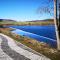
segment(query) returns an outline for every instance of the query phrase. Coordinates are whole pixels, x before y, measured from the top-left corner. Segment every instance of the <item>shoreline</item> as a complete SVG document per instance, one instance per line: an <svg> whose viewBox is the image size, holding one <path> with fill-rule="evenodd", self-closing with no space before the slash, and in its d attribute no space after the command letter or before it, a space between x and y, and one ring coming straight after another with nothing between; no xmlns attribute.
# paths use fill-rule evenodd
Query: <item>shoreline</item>
<svg viewBox="0 0 60 60"><path fill-rule="evenodd" d="M36 51L39 53L43 54L44 55L53 60L58 59L60 58L60 52L56 49L51 47L45 43L41 42L38 41L27 37L22 36L15 34L13 34L9 31L12 29L4 29L6 30L2 29L2 31L0 31L2 33L12 38L18 42L22 43L23 44ZM51 58L51 56L52 56L52 57Z"/></svg>
<svg viewBox="0 0 60 60"><path fill-rule="evenodd" d="M40 42L43 42L49 44L51 47L56 48L56 40L46 37L38 35L33 33L28 32L21 30L18 29L14 30L11 32L16 34L19 35L30 38L36 40ZM22 34L15 32L18 31L22 33ZM37 39L38 36L39 39ZM32 37L30 37L31 35ZM27 35L26 36L26 34L27 34ZM32 35L33 35L34 36L32 36ZM42 40L42 38L43 38L43 39ZM53 43L55 44L52 44Z"/></svg>

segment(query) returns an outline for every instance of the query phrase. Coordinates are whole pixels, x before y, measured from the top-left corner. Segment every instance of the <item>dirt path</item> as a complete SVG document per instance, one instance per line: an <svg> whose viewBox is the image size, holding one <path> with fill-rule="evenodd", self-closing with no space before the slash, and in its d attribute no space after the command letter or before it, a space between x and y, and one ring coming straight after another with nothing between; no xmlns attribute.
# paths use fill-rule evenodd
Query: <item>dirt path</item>
<svg viewBox="0 0 60 60"><path fill-rule="evenodd" d="M9 60L10 59L10 60L51 60L50 59L42 55L42 54L39 55L34 53L35 53L28 50L26 47L25 48L23 48L17 45L13 39L3 34L0 34L0 50L2 50L3 53L6 55L6 57L8 57L8 59L5 59L5 60ZM1 59L0 60L4 60L3 58ZM0 54L1 57L1 54ZM0 51L1 52L1 51Z"/></svg>

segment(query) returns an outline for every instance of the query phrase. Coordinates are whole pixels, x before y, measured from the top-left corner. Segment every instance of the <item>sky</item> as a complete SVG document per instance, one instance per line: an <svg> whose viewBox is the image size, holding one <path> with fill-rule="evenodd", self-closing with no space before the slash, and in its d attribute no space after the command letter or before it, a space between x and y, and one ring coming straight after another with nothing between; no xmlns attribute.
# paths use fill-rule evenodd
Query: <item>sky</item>
<svg viewBox="0 0 60 60"><path fill-rule="evenodd" d="M10 19L18 21L24 21L37 20L41 20L46 19L53 18L54 14L51 15L47 13L42 13L44 14L39 13L38 15L37 10L39 7L47 6L48 3L47 1L49 0L0 0L0 19ZM53 2L49 4L51 5L50 6L54 7L53 6ZM46 1L47 3L45 3ZM51 12L52 14L52 11Z"/></svg>

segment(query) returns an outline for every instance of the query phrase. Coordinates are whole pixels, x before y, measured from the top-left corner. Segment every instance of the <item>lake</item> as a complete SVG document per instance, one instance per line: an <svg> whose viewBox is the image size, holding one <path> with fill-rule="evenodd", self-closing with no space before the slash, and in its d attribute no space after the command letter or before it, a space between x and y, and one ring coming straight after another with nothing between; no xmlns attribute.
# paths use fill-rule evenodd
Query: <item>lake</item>
<svg viewBox="0 0 60 60"><path fill-rule="evenodd" d="M35 39L39 41L41 41L45 42L49 44L53 47L56 47L56 36L55 29L54 25L50 25L46 26L8 26L10 27L15 28L17 29L11 32L16 33L20 35L29 37Z"/></svg>

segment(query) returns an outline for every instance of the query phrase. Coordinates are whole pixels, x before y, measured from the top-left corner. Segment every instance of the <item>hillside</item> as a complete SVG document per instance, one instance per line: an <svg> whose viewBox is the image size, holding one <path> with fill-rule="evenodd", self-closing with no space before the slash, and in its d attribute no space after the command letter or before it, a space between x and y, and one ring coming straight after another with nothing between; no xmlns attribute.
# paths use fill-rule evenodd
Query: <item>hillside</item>
<svg viewBox="0 0 60 60"><path fill-rule="evenodd" d="M0 21L3 21L6 22L4 21L9 22L17 22L15 20L7 19L0 19Z"/></svg>
<svg viewBox="0 0 60 60"><path fill-rule="evenodd" d="M15 20L5 19L0 19L0 25L3 24L13 24L17 22Z"/></svg>
<svg viewBox="0 0 60 60"><path fill-rule="evenodd" d="M38 20L26 21L29 22L48 22L46 21L54 22L54 19L47 19L43 20Z"/></svg>
<svg viewBox="0 0 60 60"><path fill-rule="evenodd" d="M54 24L54 20L52 19L40 20L34 20L30 21L18 22L13 20L7 19L0 19L0 24L5 24L3 25L7 24L10 25L8 24L13 25L53 25Z"/></svg>
<svg viewBox="0 0 60 60"><path fill-rule="evenodd" d="M25 21L28 22L29 24L33 24L36 25L34 24L39 25L49 25L54 24L54 19L46 19L44 20L39 20L29 21Z"/></svg>

